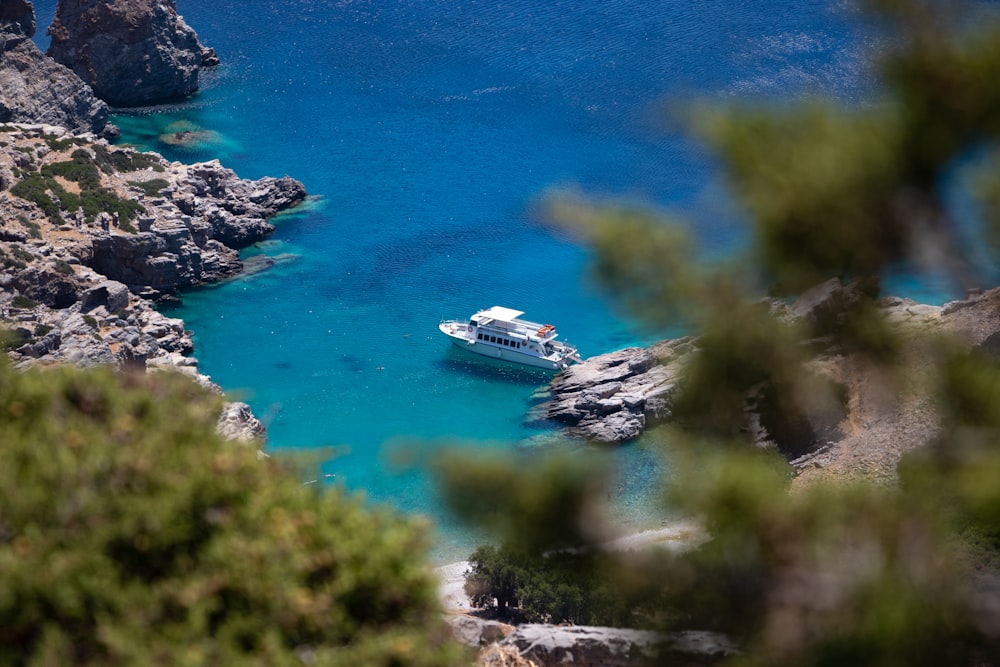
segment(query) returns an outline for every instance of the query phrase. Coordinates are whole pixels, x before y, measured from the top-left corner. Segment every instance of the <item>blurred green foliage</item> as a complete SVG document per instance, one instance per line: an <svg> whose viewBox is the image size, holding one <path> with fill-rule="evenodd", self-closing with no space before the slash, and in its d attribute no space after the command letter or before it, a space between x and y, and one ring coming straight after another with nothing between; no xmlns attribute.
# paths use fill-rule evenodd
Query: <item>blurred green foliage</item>
<svg viewBox="0 0 1000 667"><path fill-rule="evenodd" d="M622 584L616 575L619 561L604 554L577 553L572 551L556 551L541 559L518 545L508 544L500 548L490 545L481 546L469 557L471 567L464 589L475 607L494 612L501 619L517 622L560 623L606 626L648 626L652 622L643 612L653 606L642 594L642 590L632 590Z"/></svg>
<svg viewBox="0 0 1000 667"><path fill-rule="evenodd" d="M0 665L452 665L467 662L442 623L434 579L427 566L428 526L371 507L335 488L322 492L303 483L248 444L224 442L215 430L222 401L179 373L123 374L107 369L54 368L16 373L5 358L0 360L0 584Z"/></svg>
<svg viewBox="0 0 1000 667"><path fill-rule="evenodd" d="M868 28L878 30L880 51L872 55L880 96L859 108L820 98L782 103L691 103L679 115L688 128L715 153L749 230L750 250L726 263L701 257L682 219L558 192L544 206L554 226L578 235L595 250L594 275L612 300L654 324L681 323L693 331L698 351L678 383L673 426L658 435L671 446L673 471L664 495L672 512L701 520L710 539L679 555L629 556L612 575L594 575L594 586L616 581L623 596L644 586L660 611L636 603L632 620L657 621L664 630L714 630L727 634L742 650L723 662L736 665L997 665L1000 657L1000 368L992 342L978 350L930 331L902 331L886 322L879 307L881 276L898 265L950 275L959 289L982 286L970 256L980 252L983 239L1000 238L1000 154L1000 22L996 12L976 3L878 0L866 3ZM901 397L927 393L927 423L941 427L929 445L915 448L898 465L898 483L818 481L792 488L793 470L778 452L755 441L749 417L778 414L837 420L846 394L814 371L817 363L836 360L882 391L868 423L891 419ZM590 479L551 497L535 496L527 509L508 496L523 490L515 485L489 502L467 502L472 489L459 478L462 464L452 457L442 477L463 517L486 516L500 548L476 552L492 570L533 567L544 573L558 553L591 554L605 562ZM783 306L833 279L852 284L805 320L788 318ZM977 201L983 224L971 242L949 206L957 189ZM520 462L493 463L495 477L505 480ZM573 590L552 590L547 606L573 600ZM580 539L567 553L567 523ZM493 515L517 507L506 523ZM547 481L532 472L531 483L545 488Z"/></svg>

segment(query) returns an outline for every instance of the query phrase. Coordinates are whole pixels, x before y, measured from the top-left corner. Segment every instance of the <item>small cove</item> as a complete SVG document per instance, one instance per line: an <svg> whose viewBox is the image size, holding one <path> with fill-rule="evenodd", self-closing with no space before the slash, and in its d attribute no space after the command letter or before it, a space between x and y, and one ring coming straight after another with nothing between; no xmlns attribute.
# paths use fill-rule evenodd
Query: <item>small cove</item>
<svg viewBox="0 0 1000 667"><path fill-rule="evenodd" d="M514 450L528 457L555 446L607 458L617 477L609 492L614 515L635 529L659 523L659 480L671 473L651 437L623 447L596 450L577 444L552 445L553 430L525 421L546 374L490 364L455 350L435 328L441 318L462 318L483 307L503 304L555 325L586 357L649 341L673 332L649 332L604 299L588 278L588 250L540 225L531 210L550 188L565 187L689 212L705 252L719 255L739 245L742 231L721 197L713 164L700 148L663 124L659 104L697 95L723 100L739 95L794 95L818 89L852 100L865 88L858 43L845 9L822 2L784 3L768 0L741 3L617 0L610 2L386 3L257 0L177 1L178 10L224 63L203 77L203 91L188 103L114 116L124 141L184 162L217 159L245 178L290 175L304 182L312 197L308 205L279 219L273 239L243 254L271 257L272 268L184 295L182 307L170 310L193 331L201 370L268 423L270 449L333 447L341 454L323 465L323 475L378 502L432 517L439 527L438 561L464 559L477 538L447 517L421 469L396 470L391 451L404 446L419 459L441 444ZM55 0L35 2L42 44Z"/></svg>

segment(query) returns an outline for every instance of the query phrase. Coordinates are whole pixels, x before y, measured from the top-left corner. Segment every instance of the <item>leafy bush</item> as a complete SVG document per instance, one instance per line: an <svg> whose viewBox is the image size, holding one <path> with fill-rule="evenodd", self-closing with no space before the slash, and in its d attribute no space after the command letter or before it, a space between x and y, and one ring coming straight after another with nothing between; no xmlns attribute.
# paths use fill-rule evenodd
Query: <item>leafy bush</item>
<svg viewBox="0 0 1000 667"><path fill-rule="evenodd" d="M106 147L96 143L93 147L97 166L105 173L138 171L150 168L158 172L165 171L160 158L152 154L146 153L122 150L109 151Z"/></svg>
<svg viewBox="0 0 1000 667"><path fill-rule="evenodd" d="M17 349L31 340L29 333L23 329L8 329L0 327L0 352L6 352Z"/></svg>
<svg viewBox="0 0 1000 667"><path fill-rule="evenodd" d="M31 309L37 306L38 302L22 294L18 294L13 299L12 303L15 308Z"/></svg>
<svg viewBox="0 0 1000 667"><path fill-rule="evenodd" d="M77 182L83 190L101 188L101 178L98 168L89 152L84 149L78 149L71 154L71 160L49 164L42 167L41 174L45 176L60 176L68 180Z"/></svg>
<svg viewBox="0 0 1000 667"><path fill-rule="evenodd" d="M615 580L610 562L571 552L555 552L544 555L529 553L508 544L499 548L489 545L479 546L470 557L470 570L466 576L465 590L476 607L495 608L498 614L509 619L549 623L570 622L576 624L631 627L646 624L639 610L648 606L639 595L630 594Z"/></svg>
<svg viewBox="0 0 1000 667"><path fill-rule="evenodd" d="M11 253L17 258L24 261L32 261L37 258L35 255L21 247L16 245L11 248Z"/></svg>
<svg viewBox="0 0 1000 667"><path fill-rule="evenodd" d="M54 262L55 270L59 273L65 275L69 275L74 273L73 266L64 260L56 260L55 264Z"/></svg>
<svg viewBox="0 0 1000 667"><path fill-rule="evenodd" d="M41 238L40 228L38 224L32 221L22 214L18 214L16 218L20 224L29 230L29 235L33 238Z"/></svg>
<svg viewBox="0 0 1000 667"><path fill-rule="evenodd" d="M87 150L79 149L73 152L71 160L45 165L39 173L24 178L11 188L11 193L37 204L55 224L63 224L62 211L74 211L82 208L86 221L91 222L102 212L118 216L121 226L127 231L135 231L127 222L146 210L144 206L130 199L124 199L102 186L99 169L95 160ZM79 183L80 195L68 192L55 180L56 176ZM59 204L51 197L50 192L58 198ZM98 145L94 148L100 148L107 153L105 148Z"/></svg>
<svg viewBox="0 0 1000 667"><path fill-rule="evenodd" d="M14 195L35 203L49 218L54 224L65 224L61 212L63 210L74 210L79 208L80 198L66 191L57 181L51 177L36 173L26 176L12 187L10 191ZM60 200L58 205L49 193L53 194Z"/></svg>
<svg viewBox="0 0 1000 667"><path fill-rule="evenodd" d="M84 139L76 138L77 137L60 138L54 135L45 135L43 138L50 148L55 151L61 151L75 145L81 145L85 143Z"/></svg>
<svg viewBox="0 0 1000 667"><path fill-rule="evenodd" d="M925 279L945 273L960 287L996 279L976 272L983 244L1000 239L1000 95L1000 19L975 3L942 3L929 0L876 0L867 4L878 38L879 103L847 108L838 100L688 106L680 119L713 149L748 230L747 253L729 264L699 256L679 217L560 194L548 200L550 220L586 240L594 250L596 274L615 302L655 325L684 323L697 337L697 356L678 380L671 425L648 436L671 453L671 477L664 494L672 512L699 520L708 541L659 562L624 560L616 581L661 590L663 630L717 630L737 642L742 652L726 665L996 665L1000 651L1000 365L992 338L972 349L964 336L951 341L940 330L889 323L880 310L881 278L903 264ZM550 483L529 470L530 486L516 483L525 466L514 458L483 476L481 464L445 461L446 496L459 516L495 530L501 543L516 544L520 532L531 535L535 553L559 553L568 529L593 522L596 499L582 501L570 490L549 494ZM751 406L762 398L774 413L824 414L831 392L809 373L830 362L853 377L851 416L841 423L852 433L834 453L835 475L806 469L794 482L788 461L755 440ZM761 304L763 296L816 298L814 289L849 282L855 287L794 325ZM977 203L980 238L966 237L966 204ZM578 591L538 586L548 599L577 603ZM977 299L985 318L996 311L997 291ZM578 532L578 554L599 553L593 538ZM902 405L920 399L911 414L900 418ZM892 437L881 431L882 422L899 426ZM901 449L910 452L890 471ZM549 533L550 545L535 541Z"/></svg>
<svg viewBox="0 0 1000 667"><path fill-rule="evenodd" d="M438 608L435 581L424 559L427 547L425 526L386 512L366 509L361 501L335 489L323 491L302 484L272 461L259 459L255 447L223 442L214 430L221 402L187 378L172 374L117 374L107 368L83 371L69 367L18 373L0 359L0 441L4 448L4 465L0 467L0 654L5 664L404 665L457 665L467 661L451 642Z"/></svg>
<svg viewBox="0 0 1000 667"><path fill-rule="evenodd" d="M158 195L163 189L168 188L170 184L167 180L158 178L144 181L128 181L128 184L141 190L148 196L153 197Z"/></svg>

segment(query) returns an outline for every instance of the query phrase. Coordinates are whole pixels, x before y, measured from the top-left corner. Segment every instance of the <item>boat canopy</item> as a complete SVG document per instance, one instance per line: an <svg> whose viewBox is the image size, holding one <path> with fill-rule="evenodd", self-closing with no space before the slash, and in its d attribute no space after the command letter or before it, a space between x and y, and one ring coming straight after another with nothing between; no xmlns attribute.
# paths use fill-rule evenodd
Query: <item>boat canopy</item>
<svg viewBox="0 0 1000 667"><path fill-rule="evenodd" d="M479 320L487 318L503 321L512 321L525 313L521 311L499 306L494 306L477 314Z"/></svg>

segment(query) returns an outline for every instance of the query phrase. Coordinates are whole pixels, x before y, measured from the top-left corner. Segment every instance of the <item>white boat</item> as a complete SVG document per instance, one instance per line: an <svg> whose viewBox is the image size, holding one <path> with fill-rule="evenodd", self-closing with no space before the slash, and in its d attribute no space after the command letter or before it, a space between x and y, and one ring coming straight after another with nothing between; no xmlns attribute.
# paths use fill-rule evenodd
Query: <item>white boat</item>
<svg viewBox="0 0 1000 667"><path fill-rule="evenodd" d="M450 338L456 346L474 353L493 358L551 370L561 370L582 360L574 346L556 340L557 334L554 325L542 324L520 319L524 312L499 306L494 306L477 312L467 320L442 320L438 328Z"/></svg>

